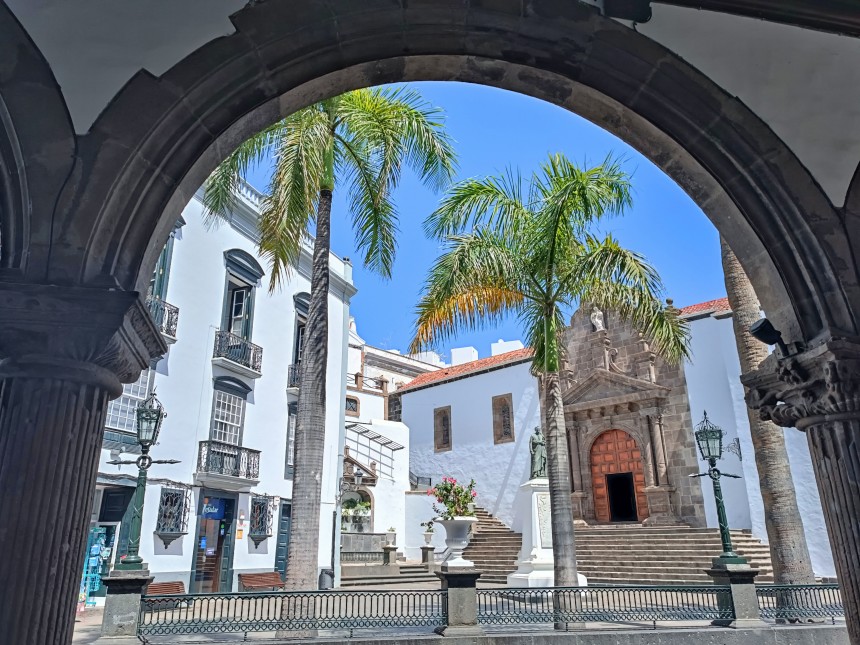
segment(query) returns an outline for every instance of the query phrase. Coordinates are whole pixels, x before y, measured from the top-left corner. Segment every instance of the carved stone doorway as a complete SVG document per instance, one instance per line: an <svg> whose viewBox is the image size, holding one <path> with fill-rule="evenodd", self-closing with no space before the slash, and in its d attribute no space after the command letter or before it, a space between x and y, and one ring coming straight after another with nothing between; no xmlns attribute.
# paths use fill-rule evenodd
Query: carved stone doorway
<svg viewBox="0 0 860 645"><path fill-rule="evenodd" d="M606 431L597 437L590 450L590 463L594 503L595 518L599 522L620 521L613 518L610 503L610 485L609 478L614 475L625 474L631 475L635 500L632 505L635 516L631 519L641 522L649 516L647 500L645 494L645 479L641 452L639 447L631 435L624 431L615 429ZM612 488L616 498L621 492L621 481L613 482ZM621 500L615 499L616 513L621 510Z"/></svg>

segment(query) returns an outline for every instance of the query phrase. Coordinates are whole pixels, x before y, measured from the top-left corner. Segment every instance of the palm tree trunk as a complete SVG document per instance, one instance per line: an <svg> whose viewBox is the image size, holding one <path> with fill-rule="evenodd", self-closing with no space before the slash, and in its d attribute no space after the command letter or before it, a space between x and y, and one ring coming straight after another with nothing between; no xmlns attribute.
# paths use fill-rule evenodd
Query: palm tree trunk
<svg viewBox="0 0 860 645"><path fill-rule="evenodd" d="M761 420L753 410L747 409L765 514L765 522L776 584L810 584L815 582L787 454L783 429L768 421ZM768 354L766 346L753 338L748 332L749 326L760 318L760 306L756 295L743 269L725 240L721 238L721 254L728 300L733 313L733 324L741 370L745 374L755 370Z"/></svg>
<svg viewBox="0 0 860 645"><path fill-rule="evenodd" d="M550 494L555 586L577 586L578 582L571 496L571 489L568 460L568 453L562 397L558 372L545 372L543 376L544 403L546 432L547 470Z"/></svg>
<svg viewBox="0 0 860 645"><path fill-rule="evenodd" d="M323 475L326 420L326 379L328 348L328 317L330 222L332 202L332 190L321 189L317 213L311 282L311 292L300 375L295 444L295 469L292 493L292 515L290 547L286 572L286 588L293 590L309 590L317 588L321 495Z"/></svg>

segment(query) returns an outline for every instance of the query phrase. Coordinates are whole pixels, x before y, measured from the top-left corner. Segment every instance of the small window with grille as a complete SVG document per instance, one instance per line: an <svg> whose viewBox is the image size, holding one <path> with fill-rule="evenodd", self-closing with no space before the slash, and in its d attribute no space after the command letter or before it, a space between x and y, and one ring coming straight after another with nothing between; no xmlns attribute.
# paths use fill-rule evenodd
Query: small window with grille
<svg viewBox="0 0 860 645"><path fill-rule="evenodd" d="M161 492L155 533L161 537L165 544L165 549L175 539L187 533L189 505L189 489L162 487Z"/></svg>
<svg viewBox="0 0 860 645"><path fill-rule="evenodd" d="M273 508L273 498L264 494L263 496L255 496L251 498L249 536L254 542L257 547L261 541L272 535Z"/></svg>
<svg viewBox="0 0 860 645"><path fill-rule="evenodd" d="M359 416L359 412L360 404L358 399L354 397L346 397L345 402L345 410L347 415L352 416Z"/></svg>

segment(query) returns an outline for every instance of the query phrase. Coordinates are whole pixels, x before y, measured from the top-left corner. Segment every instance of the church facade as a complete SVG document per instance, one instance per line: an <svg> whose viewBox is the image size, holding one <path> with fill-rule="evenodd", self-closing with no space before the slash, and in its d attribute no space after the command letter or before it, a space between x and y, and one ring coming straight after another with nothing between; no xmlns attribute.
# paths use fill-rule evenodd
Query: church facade
<svg viewBox="0 0 860 645"><path fill-rule="evenodd" d="M658 356L634 327L611 312L595 311L580 310L573 316L564 336L568 360L564 374L564 402L575 516L579 523L635 522L652 525L681 523L696 527L705 526L704 502L700 482L689 476L700 472L692 428L694 422L687 393L683 365L671 365Z"/></svg>

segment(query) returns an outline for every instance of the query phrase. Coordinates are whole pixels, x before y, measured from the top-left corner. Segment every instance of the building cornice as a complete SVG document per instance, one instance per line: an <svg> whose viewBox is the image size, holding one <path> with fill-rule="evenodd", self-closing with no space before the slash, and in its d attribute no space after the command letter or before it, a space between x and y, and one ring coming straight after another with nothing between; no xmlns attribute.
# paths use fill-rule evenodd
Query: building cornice
<svg viewBox="0 0 860 645"><path fill-rule="evenodd" d="M239 185L235 207L226 219L231 227L256 245L260 242L258 223L260 215L260 205L265 196L243 180ZM329 292L346 303L357 293L357 289L349 278L331 269L330 261L330 279ZM297 274L310 281L312 272L313 244L313 237L305 235L302 241L298 266L296 268ZM195 194L195 198L202 204L203 188L201 187ZM330 252L330 258L342 262L341 258ZM351 266L347 260L345 266Z"/></svg>

